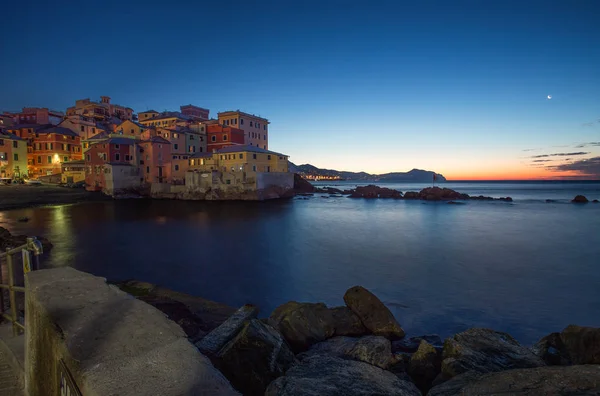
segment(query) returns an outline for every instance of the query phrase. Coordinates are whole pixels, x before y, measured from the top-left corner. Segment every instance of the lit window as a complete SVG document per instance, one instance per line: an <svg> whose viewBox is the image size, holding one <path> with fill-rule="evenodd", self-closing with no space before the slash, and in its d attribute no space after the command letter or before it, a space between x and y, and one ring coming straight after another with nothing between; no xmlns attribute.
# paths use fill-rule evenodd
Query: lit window
<svg viewBox="0 0 600 396"><path fill-rule="evenodd" d="M174 133L173 136L173 138L177 139L178 138L178 134L176 133Z"/></svg>

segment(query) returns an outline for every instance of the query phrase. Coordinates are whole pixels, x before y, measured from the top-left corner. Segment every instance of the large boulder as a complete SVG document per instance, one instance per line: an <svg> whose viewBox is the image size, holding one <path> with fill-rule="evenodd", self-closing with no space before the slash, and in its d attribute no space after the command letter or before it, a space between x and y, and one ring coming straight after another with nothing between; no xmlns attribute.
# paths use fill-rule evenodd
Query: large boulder
<svg viewBox="0 0 600 396"><path fill-rule="evenodd" d="M442 374L447 379L471 370L484 373L519 368L528 368L544 366L544 361L527 348L522 346L513 338L509 334L488 329L480 328L472 328L446 339L443 349Z"/></svg>
<svg viewBox="0 0 600 396"><path fill-rule="evenodd" d="M257 317L258 313L258 308L253 305L244 305L218 327L212 331L199 341L196 343L196 347L204 354L210 356L214 356L230 341L238 334L248 321Z"/></svg>
<svg viewBox="0 0 600 396"><path fill-rule="evenodd" d="M517 369L485 374L470 372L457 376L446 382L431 389L427 396L481 395L511 395L526 396L549 395L600 395L600 365L579 365L564 367L553 366L523 369Z"/></svg>
<svg viewBox="0 0 600 396"><path fill-rule="evenodd" d="M296 353L307 350L310 346L333 336L335 332L335 326L333 317L331 311L322 303L300 303L291 301L276 308L269 317L269 324L278 330L285 338Z"/></svg>
<svg viewBox="0 0 600 396"><path fill-rule="evenodd" d="M374 185L369 185L367 186L359 186L350 194L350 198L393 198L397 199L402 198L402 192L392 189L378 186Z"/></svg>
<svg viewBox="0 0 600 396"><path fill-rule="evenodd" d="M532 347L532 351L549 365L592 364L600 364L600 328L585 327L573 325L570 325L560 333L552 333L542 338Z"/></svg>
<svg viewBox="0 0 600 396"><path fill-rule="evenodd" d="M246 322L241 331L212 358L215 364L229 380L235 388L245 395L262 395L267 387L273 380L282 375L296 362L295 356L282 337L276 330L256 319L252 319Z"/></svg>
<svg viewBox="0 0 600 396"><path fill-rule="evenodd" d="M289 369L285 376L280 377L270 384L266 391L264 396L374 396L378 395L401 396L417 396L422 395L413 383L400 379L392 373L369 364L351 360L347 360L325 355L315 355L306 358L300 363Z"/></svg>
<svg viewBox="0 0 600 396"><path fill-rule="evenodd" d="M462 194L454 190L447 188L433 187L429 187L422 190L418 193L418 198L430 201L451 200L460 200L469 199L469 196L465 194Z"/></svg>
<svg viewBox="0 0 600 396"><path fill-rule="evenodd" d="M363 324L369 331L375 335L380 335L392 340L404 338L405 333L388 308L371 292L361 286L354 286L346 291L344 298L346 304L360 319Z"/></svg>
<svg viewBox="0 0 600 396"><path fill-rule="evenodd" d="M576 195L572 201L574 203L585 203L589 202L587 198L585 196L581 195Z"/></svg>
<svg viewBox="0 0 600 396"><path fill-rule="evenodd" d="M297 193L311 193L315 191L315 187L308 181L298 174L294 172L294 191Z"/></svg>
<svg viewBox="0 0 600 396"><path fill-rule="evenodd" d="M359 317L351 310L346 305L341 307L335 307L330 309L333 318L336 336L359 336L368 334L368 330L362 323Z"/></svg>
<svg viewBox="0 0 600 396"><path fill-rule="evenodd" d="M437 350L430 344L423 340L422 340L418 349L412 356L410 360L409 370L408 372L418 388L425 394L431 387L431 384L440 372L441 361L441 357Z"/></svg>
<svg viewBox="0 0 600 396"><path fill-rule="evenodd" d="M360 361L382 368L387 369L391 364L396 362L391 352L391 344L389 340L380 336L364 336L359 338L339 336L331 338L325 341L313 345L308 351L298 355L298 359L304 359L310 356L319 355L327 355L346 359L350 359Z"/></svg>

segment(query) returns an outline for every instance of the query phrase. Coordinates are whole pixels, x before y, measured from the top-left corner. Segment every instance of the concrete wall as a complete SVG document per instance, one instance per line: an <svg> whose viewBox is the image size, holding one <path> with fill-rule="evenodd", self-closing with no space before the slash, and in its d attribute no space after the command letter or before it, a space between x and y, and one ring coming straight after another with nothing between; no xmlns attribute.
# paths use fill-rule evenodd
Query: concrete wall
<svg viewBox="0 0 600 396"><path fill-rule="evenodd" d="M293 186L293 174L285 172L272 172L268 173L252 172L221 172L217 171L207 172L191 171L186 173L185 188L185 192L177 197L182 199L215 200L259 200L280 198L290 196Z"/></svg>
<svg viewBox="0 0 600 396"><path fill-rule="evenodd" d="M60 388L59 379L60 361L63 361L82 394L86 396L115 395L238 395L223 376L187 339L182 329L158 310L105 283L104 279L66 267L30 272L26 278L26 349L25 368L26 394L30 396L58 396Z"/></svg>
<svg viewBox="0 0 600 396"><path fill-rule="evenodd" d="M129 165L105 164L104 169L105 185L103 189L104 193L112 196L135 189L140 187L142 183L140 179L140 173L138 168L134 166Z"/></svg>

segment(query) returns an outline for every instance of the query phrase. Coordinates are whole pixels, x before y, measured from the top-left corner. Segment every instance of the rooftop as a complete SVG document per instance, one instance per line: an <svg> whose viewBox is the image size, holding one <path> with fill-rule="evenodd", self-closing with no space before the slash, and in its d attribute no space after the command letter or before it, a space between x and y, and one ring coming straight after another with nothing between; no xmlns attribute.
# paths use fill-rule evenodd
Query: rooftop
<svg viewBox="0 0 600 396"><path fill-rule="evenodd" d="M178 118L184 120L191 120L192 118L183 114L179 112L164 112L154 117L149 119L143 120L140 122L153 122L159 120L173 118Z"/></svg>
<svg viewBox="0 0 600 396"><path fill-rule="evenodd" d="M22 139L16 135L13 134L9 132L3 131L5 130L0 129L0 138L4 139L19 140L24 140Z"/></svg>
<svg viewBox="0 0 600 396"><path fill-rule="evenodd" d="M149 113L158 113L157 111L153 110L148 110L144 111L138 112L138 114Z"/></svg>
<svg viewBox="0 0 600 396"><path fill-rule="evenodd" d="M154 143L160 143L171 144L169 141L159 136L154 136L150 138L150 139L139 142L142 143L149 142Z"/></svg>
<svg viewBox="0 0 600 396"><path fill-rule="evenodd" d="M221 112L217 113L219 117L227 115L239 114L244 116L262 120L263 121L269 123L268 119L252 114L247 113L243 112L238 109L238 110L233 111L233 110Z"/></svg>
<svg viewBox="0 0 600 396"><path fill-rule="evenodd" d="M288 157L287 155L260 148L256 146L246 145L235 145L233 146L228 146L216 151L217 154L230 153L245 152L249 152L269 154L280 156L284 156Z"/></svg>
<svg viewBox="0 0 600 396"><path fill-rule="evenodd" d="M17 124L13 125L7 126L7 129L11 130L15 130L25 128L32 128L36 129L49 127L53 126L50 124Z"/></svg>
<svg viewBox="0 0 600 396"><path fill-rule="evenodd" d="M55 134L69 136L78 137L79 135L71 130L67 128L55 126L47 128L45 128L37 130L37 133L47 134L51 134L53 133Z"/></svg>
<svg viewBox="0 0 600 396"><path fill-rule="evenodd" d="M208 152L197 152L199 153L195 153L188 158L212 158L212 153Z"/></svg>
<svg viewBox="0 0 600 396"><path fill-rule="evenodd" d="M102 143L126 145L131 145L136 144L137 140L129 138L123 137L113 137Z"/></svg>
<svg viewBox="0 0 600 396"><path fill-rule="evenodd" d="M110 137L110 133L107 131L103 131L87 139L89 141L96 140L100 140L107 139Z"/></svg>

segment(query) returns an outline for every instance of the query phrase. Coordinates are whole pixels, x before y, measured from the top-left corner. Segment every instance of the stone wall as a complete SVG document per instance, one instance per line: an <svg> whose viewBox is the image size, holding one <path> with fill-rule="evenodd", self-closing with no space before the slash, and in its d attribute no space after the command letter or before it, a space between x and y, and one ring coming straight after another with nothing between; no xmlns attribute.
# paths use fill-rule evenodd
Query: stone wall
<svg viewBox="0 0 600 396"><path fill-rule="evenodd" d="M102 395L140 395L144 394L177 395L199 394L230 395L238 394L221 374L187 339L183 330L157 309L105 283L104 279L69 268L59 268L30 272L26 279L26 349L25 368L26 394L32 396L51 396L60 394L60 369L62 361L82 394L87 396Z"/></svg>

